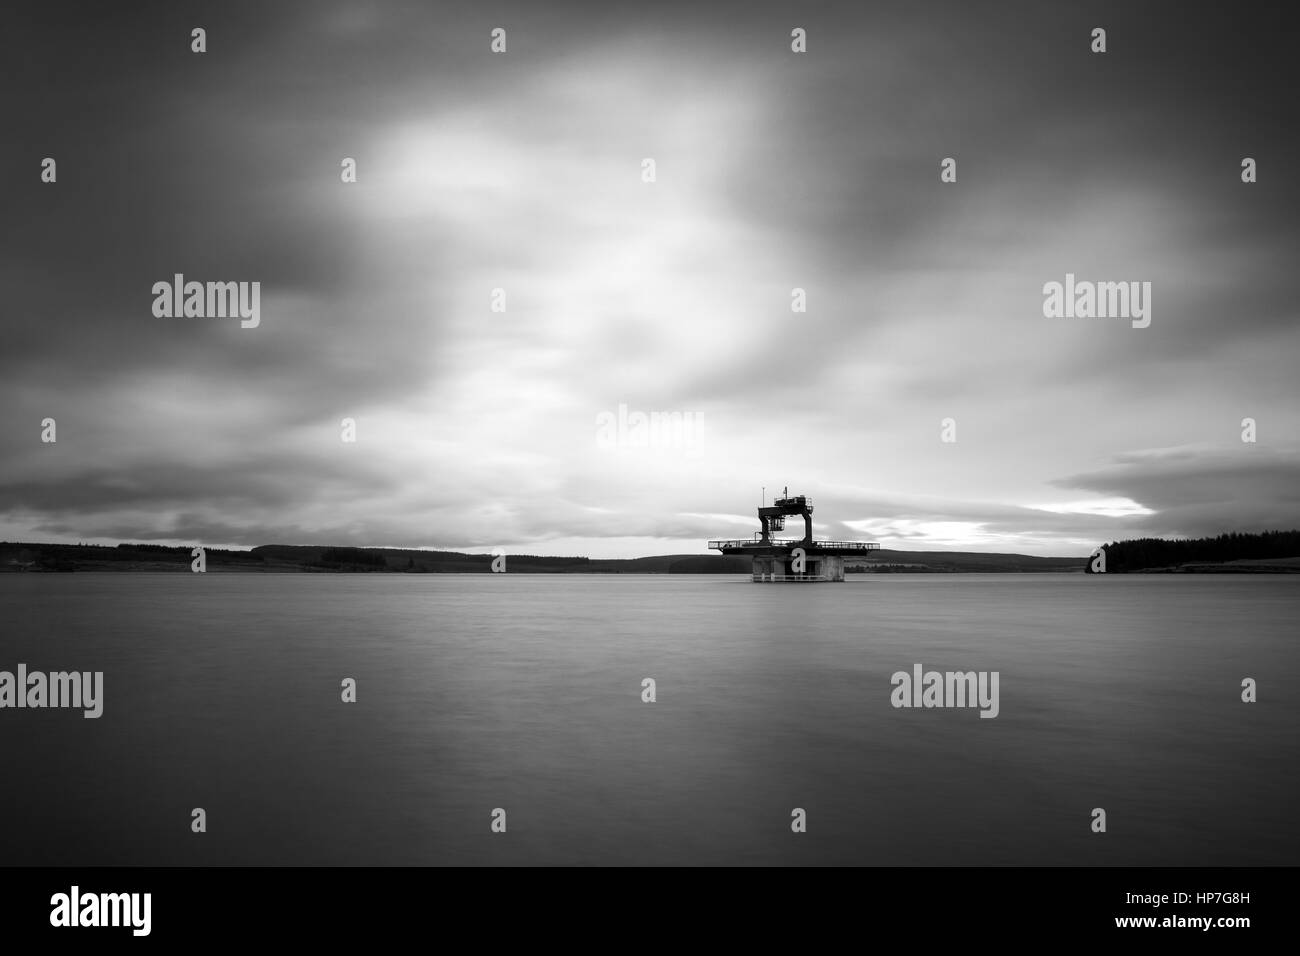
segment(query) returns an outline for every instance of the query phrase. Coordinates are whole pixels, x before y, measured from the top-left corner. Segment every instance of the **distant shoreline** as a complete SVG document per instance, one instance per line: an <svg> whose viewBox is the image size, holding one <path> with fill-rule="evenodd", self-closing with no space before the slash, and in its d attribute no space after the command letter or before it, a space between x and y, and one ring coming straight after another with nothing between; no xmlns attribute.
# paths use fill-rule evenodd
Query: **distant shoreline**
<svg viewBox="0 0 1300 956"><path fill-rule="evenodd" d="M204 548L205 571L226 573L385 574L492 574L493 555L447 551L317 546L266 545L243 551ZM191 548L144 544L108 546L29 543L0 543L0 572L64 573L69 572L152 572L185 573L191 572ZM891 574L1013 573L1084 573L1089 557L1044 557L1000 553L880 550L871 552L872 558L852 561L845 572L854 575ZM505 571L518 574L751 574L749 557L706 554L661 555L621 559L519 555L505 555ZM1119 574L1226 574L1300 573L1300 557L1239 560L1228 562L1192 562L1174 566L1112 571Z"/></svg>

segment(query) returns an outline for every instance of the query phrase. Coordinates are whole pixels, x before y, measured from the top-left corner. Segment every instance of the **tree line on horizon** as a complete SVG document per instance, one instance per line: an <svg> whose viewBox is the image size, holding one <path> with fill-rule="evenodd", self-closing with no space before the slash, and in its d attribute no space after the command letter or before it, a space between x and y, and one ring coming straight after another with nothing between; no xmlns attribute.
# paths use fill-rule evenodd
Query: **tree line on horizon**
<svg viewBox="0 0 1300 956"><path fill-rule="evenodd" d="M1134 571L1175 566L1192 563L1220 563L1238 560L1253 560L1275 558L1288 558L1300 556L1300 530L1253 533L1227 532L1216 537L1175 540L1156 538L1145 538L1120 541L1104 545L1107 572ZM1085 571L1093 573L1090 561Z"/></svg>

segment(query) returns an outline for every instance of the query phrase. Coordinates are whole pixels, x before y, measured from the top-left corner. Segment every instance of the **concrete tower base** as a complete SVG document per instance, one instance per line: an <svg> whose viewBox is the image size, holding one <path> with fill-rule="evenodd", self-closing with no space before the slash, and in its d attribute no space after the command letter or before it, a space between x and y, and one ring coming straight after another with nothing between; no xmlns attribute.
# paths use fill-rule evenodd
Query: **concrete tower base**
<svg viewBox="0 0 1300 956"><path fill-rule="evenodd" d="M794 572L793 567L794 561L790 554L765 556L754 556L752 566L752 581L757 582L842 582L844 578L844 557L839 555L821 555L813 553L805 556L803 572Z"/></svg>

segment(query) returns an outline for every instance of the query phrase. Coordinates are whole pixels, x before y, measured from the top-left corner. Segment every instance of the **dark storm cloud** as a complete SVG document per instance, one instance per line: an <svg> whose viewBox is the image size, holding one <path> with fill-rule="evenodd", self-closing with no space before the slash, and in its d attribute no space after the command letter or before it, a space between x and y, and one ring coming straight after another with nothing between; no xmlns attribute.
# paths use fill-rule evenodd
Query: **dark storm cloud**
<svg viewBox="0 0 1300 956"><path fill-rule="evenodd" d="M1134 526L1152 535L1208 536L1233 531L1291 530L1300 527L1300 459L1293 448L1284 453L1243 442L1239 449L1174 448L1120 455L1112 465L1099 471L1064 478L1055 483L1061 487L1081 489L1106 495L1127 497L1157 512L1153 515L1136 519Z"/></svg>
<svg viewBox="0 0 1300 956"><path fill-rule="evenodd" d="M124 507L170 508L197 500L222 509L239 510L253 505L272 508L289 506L299 500L303 483L308 480L325 482L360 495L385 494L399 483L398 479L378 473L363 474L351 463L282 454L272 454L255 458L229 458L218 468L148 462L127 469L90 467L74 471L66 477L38 482L0 482L0 499L19 510L89 515Z"/></svg>

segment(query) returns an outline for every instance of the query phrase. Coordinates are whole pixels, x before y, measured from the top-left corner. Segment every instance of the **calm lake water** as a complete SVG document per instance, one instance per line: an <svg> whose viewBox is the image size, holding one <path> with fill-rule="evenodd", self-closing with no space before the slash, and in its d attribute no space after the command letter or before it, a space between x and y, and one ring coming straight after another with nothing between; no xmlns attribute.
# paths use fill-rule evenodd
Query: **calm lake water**
<svg viewBox="0 0 1300 956"><path fill-rule="evenodd" d="M88 721L77 711L0 709L0 864L1083 864L1228 865L1300 863L1299 576L876 575L829 585L761 585L733 576L80 574L0 575L0 670L103 670L104 716ZM919 662L932 669L1000 672L1000 716L981 720L976 709L893 709L890 676ZM1259 703L1240 702L1242 677L1258 680ZM193 807L207 810L208 833L189 832ZM1093 807L1107 810L1107 833L1089 832ZM342 678L357 679L357 703L340 701ZM492 809L506 809L507 833L490 832ZM791 810L807 811L807 833L791 833ZM641 681L657 681L657 702L641 702Z"/></svg>

